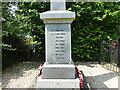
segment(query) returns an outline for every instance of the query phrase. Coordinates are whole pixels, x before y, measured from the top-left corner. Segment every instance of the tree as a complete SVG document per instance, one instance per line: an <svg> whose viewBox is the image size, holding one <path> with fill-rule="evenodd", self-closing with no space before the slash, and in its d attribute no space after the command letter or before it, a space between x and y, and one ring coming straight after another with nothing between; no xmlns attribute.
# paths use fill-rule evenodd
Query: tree
<svg viewBox="0 0 120 90"><path fill-rule="evenodd" d="M17 21L18 19L14 16L13 15L11 12L10 8L12 3L2 3L2 16L4 17L1 17L5 20L2 21L2 64L3 68L2 66L3 69L19 61L25 60L27 57L26 52L23 52L24 49L25 51L28 47L29 49L29 47L25 45L24 39L23 36L25 32L21 32L21 29L17 26L19 26L19 22ZM21 50L22 52L24 54L21 54Z"/></svg>
<svg viewBox="0 0 120 90"><path fill-rule="evenodd" d="M120 18L119 2L72 2L70 3L71 2L67 3L67 10L74 11L76 14L76 18L72 24L72 51L73 59L76 60L98 60L100 49L100 40L101 38L107 40L117 39L115 38L119 36L118 27L120 24L119 18ZM12 23L9 27L12 25L15 24L17 31L15 29L11 32L13 33L13 32L17 35L21 36L30 34L28 35L32 36L37 43L34 46L35 51L41 58L44 57L45 52L45 37L44 28L45 26L40 18L40 13L44 12L49 10L50 3L40 2L19 2L18 5L19 9L16 10L16 17L13 18L15 19L10 22ZM10 17L9 20L10 21Z"/></svg>
<svg viewBox="0 0 120 90"><path fill-rule="evenodd" d="M120 24L119 17L120 19L119 3L113 2L81 2L77 2L75 3L71 3L73 4L69 5L68 10L74 11L76 14L76 20L73 22L72 27L72 41L73 49L72 47L73 52L73 56L76 58L84 60L98 60L100 49L100 39L106 39L110 40L115 39L119 36L118 30L119 32L118 27Z"/></svg>

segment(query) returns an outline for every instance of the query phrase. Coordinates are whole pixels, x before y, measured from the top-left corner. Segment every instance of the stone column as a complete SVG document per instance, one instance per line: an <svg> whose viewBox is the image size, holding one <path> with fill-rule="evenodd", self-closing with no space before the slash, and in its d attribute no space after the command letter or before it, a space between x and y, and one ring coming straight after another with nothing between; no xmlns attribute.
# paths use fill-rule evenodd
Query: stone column
<svg viewBox="0 0 120 90"><path fill-rule="evenodd" d="M71 58L71 24L75 18L75 13L70 11L66 11L65 4L65 0L51 0L51 7L50 11L44 12L40 14L40 18L42 19L45 24L45 35L46 57L46 61L43 66L42 69L42 75L40 80L38 80L38 87L44 88L42 83L45 83L47 87L48 88L52 87L53 88L57 87L53 85L57 85L58 89L60 86L61 88L68 87L75 88L79 87L79 79L76 80L75 77L75 67ZM65 85L69 83L69 85ZM67 79L68 81L65 80ZM54 78L54 82L53 80ZM59 82L59 86L58 84ZM48 81L45 81L46 80ZM70 85L72 86L69 86Z"/></svg>
<svg viewBox="0 0 120 90"><path fill-rule="evenodd" d="M58 10L56 11L61 10L66 10L65 1L66 0L50 0L51 2L50 6L50 10L53 11Z"/></svg>
<svg viewBox="0 0 120 90"><path fill-rule="evenodd" d="M46 61L43 67L42 79L43 78L75 78L75 69L73 64L71 63L73 62L71 58L71 25L70 25L75 18L75 14L74 12L66 11L65 8L65 0L60 0L54 1L56 0L51 0L51 7L50 11L49 11L42 13L41 12L40 18L44 21L45 25L45 36L46 56ZM64 74L61 74L62 73Z"/></svg>

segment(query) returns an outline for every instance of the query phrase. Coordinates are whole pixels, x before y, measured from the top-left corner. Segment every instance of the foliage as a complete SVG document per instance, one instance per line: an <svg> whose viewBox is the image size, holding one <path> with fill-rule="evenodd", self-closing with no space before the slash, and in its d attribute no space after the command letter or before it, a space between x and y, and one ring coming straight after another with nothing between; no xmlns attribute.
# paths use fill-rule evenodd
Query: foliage
<svg viewBox="0 0 120 90"><path fill-rule="evenodd" d="M19 61L23 61L23 60L27 59L28 55L27 57L27 52L28 46L26 46L24 41L23 34L20 30L18 26L19 22L16 20L19 20L15 18L11 13L10 6L11 8L10 4L12 3L2 3L2 19L3 17L2 26L2 66L3 66L2 68L4 69L10 65L11 65ZM22 51L22 55L21 53Z"/></svg>
<svg viewBox="0 0 120 90"><path fill-rule="evenodd" d="M96 2L87 3L83 2L79 2L77 3L72 3L70 7L68 7L68 10L74 11L76 14L76 20L73 22L72 27L72 43L73 49L72 47L73 55L74 57L79 59L81 58L83 60L98 60L100 49L100 40L101 38L107 40L117 39L117 38L120 33L117 32L119 32L118 27L120 24L120 13L119 8L120 10L119 3L111 2Z"/></svg>
<svg viewBox="0 0 120 90"><path fill-rule="evenodd" d="M74 2L70 3L71 2L67 3L67 9L76 13L76 18L72 24L72 52L73 58L75 61L78 60L98 60L100 49L100 39L111 40L117 39L118 35L120 34L118 28L118 27L120 24L120 13L119 9L120 9L119 5L120 3L118 2ZM45 36L44 29L45 25L44 25L42 20L40 20L40 13L44 12L49 10L50 6L51 5L47 2L48 3L42 2L19 2L18 5L19 9L16 10L16 16L14 17L8 13L6 14L4 18L6 18L7 22L4 27L5 27L3 31L4 31L6 36L8 31L10 33L11 33L20 37L23 38L23 36L28 35L32 36L33 40L34 46L33 48L38 55L39 56L42 58L44 58L45 50Z"/></svg>
<svg viewBox="0 0 120 90"><path fill-rule="evenodd" d="M23 2L22 3L18 3L18 5L19 9L17 10L16 11L16 16L19 21L23 21L22 22L22 23L20 22L21 26L20 24L20 28L30 34L33 38L33 42L36 42L37 40L37 44L34 44L34 49L35 51L38 55L39 56L44 59L44 53L45 49L44 51L45 46L44 48L45 44L44 46L45 41L44 28L45 27L42 21L41 19L40 21L40 13L44 12L45 11L49 10L49 3L39 2L40 3L34 2L26 2L28 3Z"/></svg>

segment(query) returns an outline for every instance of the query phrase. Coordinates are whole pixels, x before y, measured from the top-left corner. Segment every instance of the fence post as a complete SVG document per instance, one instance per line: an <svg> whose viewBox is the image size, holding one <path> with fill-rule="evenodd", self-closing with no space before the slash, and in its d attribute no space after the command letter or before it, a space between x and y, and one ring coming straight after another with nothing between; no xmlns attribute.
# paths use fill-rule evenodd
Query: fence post
<svg viewBox="0 0 120 90"><path fill-rule="evenodd" d="M110 40L109 46L110 44L109 48L110 52L109 50L109 63L112 63L112 51L113 49L111 45L112 45L112 41Z"/></svg>
<svg viewBox="0 0 120 90"><path fill-rule="evenodd" d="M98 61L100 65L101 63L102 58L101 60L102 54L102 38L100 38L100 56Z"/></svg>
<svg viewBox="0 0 120 90"><path fill-rule="evenodd" d="M118 67L120 67L120 36L118 39L118 44L119 42L118 47Z"/></svg>

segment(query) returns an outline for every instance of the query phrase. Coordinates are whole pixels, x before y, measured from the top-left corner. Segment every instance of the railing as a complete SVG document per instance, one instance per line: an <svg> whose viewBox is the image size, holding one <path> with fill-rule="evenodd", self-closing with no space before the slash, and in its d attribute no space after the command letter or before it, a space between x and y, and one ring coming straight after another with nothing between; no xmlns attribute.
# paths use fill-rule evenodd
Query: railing
<svg viewBox="0 0 120 90"><path fill-rule="evenodd" d="M101 40L101 44L99 45L101 45L100 56L100 64L105 68L116 72L120 73L120 43L118 38L118 41L113 41Z"/></svg>

